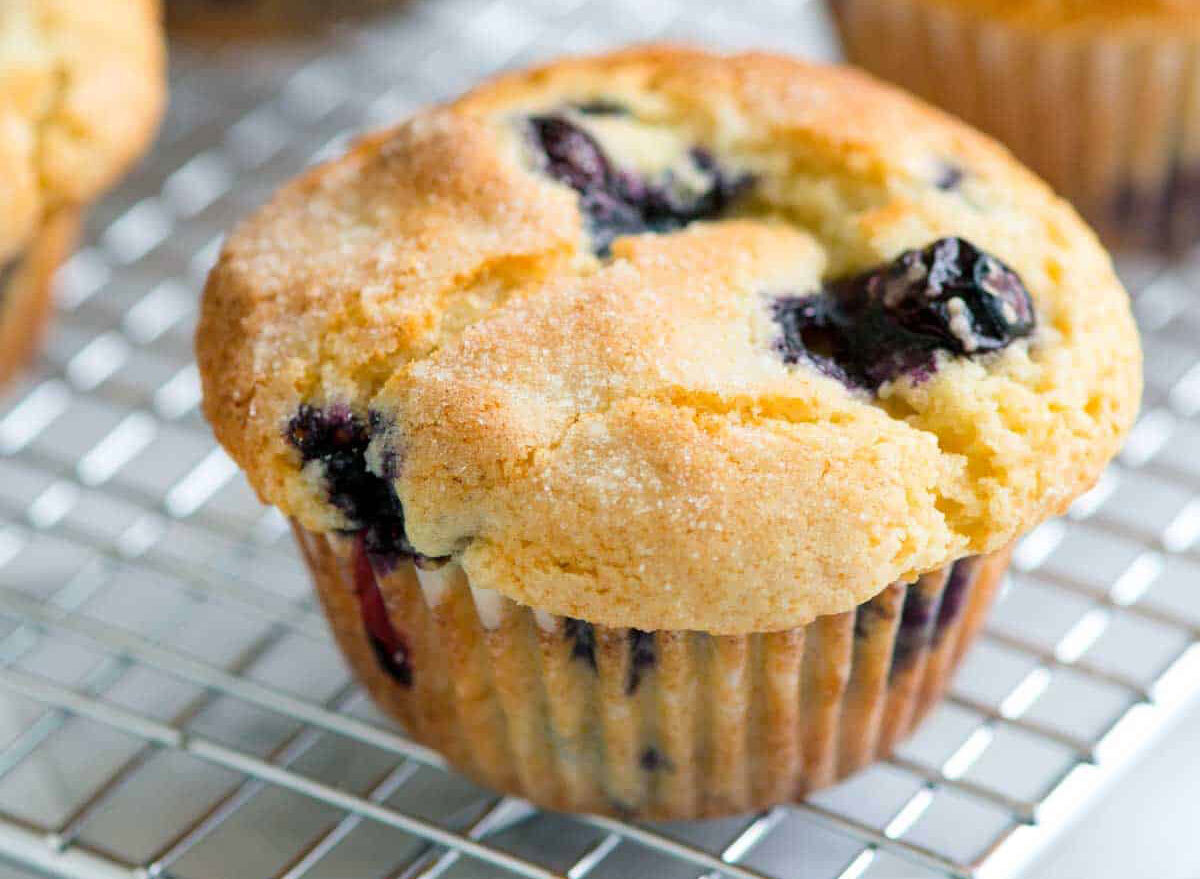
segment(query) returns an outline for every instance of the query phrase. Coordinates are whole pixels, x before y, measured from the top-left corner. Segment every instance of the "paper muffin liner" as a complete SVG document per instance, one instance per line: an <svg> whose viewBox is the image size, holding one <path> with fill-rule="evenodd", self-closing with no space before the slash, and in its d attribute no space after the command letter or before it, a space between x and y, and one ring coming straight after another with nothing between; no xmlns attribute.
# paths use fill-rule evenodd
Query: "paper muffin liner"
<svg viewBox="0 0 1200 879"><path fill-rule="evenodd" d="M0 264L0 386L23 367L37 350L51 311L54 273L71 251L79 224L79 211L72 209L62 209L46 218L24 250Z"/></svg>
<svg viewBox="0 0 1200 879"><path fill-rule="evenodd" d="M832 9L849 61L910 90L999 139L1079 209L1112 244L1178 250L1200 241L1200 39L1142 30L1121 34L1117 28L1093 32L1042 31L981 19L945 5L919 0L833 0Z"/></svg>
<svg viewBox="0 0 1200 879"><path fill-rule="evenodd" d="M532 610L489 590L473 588L457 563L422 567L406 561L385 570L370 562L360 537L312 533L294 526L337 642L354 672L376 701L418 741L442 752L451 764L479 783L555 810L600 813L630 818L674 820L735 814L789 801L837 781L887 754L938 701L984 618L1007 566L1008 552L968 559L908 586L896 584L851 612L823 617L799 629L738 636L612 628Z"/></svg>
<svg viewBox="0 0 1200 879"><path fill-rule="evenodd" d="M352 20L373 14L402 0L344 0L334 3L327 0L180 0L166 0L166 24L172 36L205 40L222 40L292 38L307 36L345 20Z"/></svg>

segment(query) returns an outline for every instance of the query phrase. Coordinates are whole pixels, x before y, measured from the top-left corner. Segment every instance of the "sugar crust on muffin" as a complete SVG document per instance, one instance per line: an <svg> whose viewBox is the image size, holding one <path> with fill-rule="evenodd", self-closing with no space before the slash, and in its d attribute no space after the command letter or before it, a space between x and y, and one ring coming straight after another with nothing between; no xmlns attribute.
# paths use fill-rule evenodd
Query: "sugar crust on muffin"
<svg viewBox="0 0 1200 879"><path fill-rule="evenodd" d="M18 256L45 217L62 208L83 204L97 196L145 146L160 118L165 101L165 57L158 0L8 0L0 9L0 262Z"/></svg>
<svg viewBox="0 0 1200 879"><path fill-rule="evenodd" d="M1094 482L1134 419L1140 394L1140 352L1126 297L1103 250L1075 213L989 139L863 74L761 54L724 57L686 49L652 47L507 75L360 144L286 187L231 235L206 289L197 341L207 418L263 499L315 532L362 527L355 504L330 487L387 484L406 550L424 557L456 556L472 582L548 612L610 625L733 633L781 630L854 607L887 587L969 555L994 551L1066 506ZM916 365L864 387L825 355L785 357L777 306L951 239L966 241L1018 276L1036 308L1036 329L993 350L966 354L951 340ZM341 437L336 455L303 451L315 432ZM320 423L299 413L338 413Z"/></svg>

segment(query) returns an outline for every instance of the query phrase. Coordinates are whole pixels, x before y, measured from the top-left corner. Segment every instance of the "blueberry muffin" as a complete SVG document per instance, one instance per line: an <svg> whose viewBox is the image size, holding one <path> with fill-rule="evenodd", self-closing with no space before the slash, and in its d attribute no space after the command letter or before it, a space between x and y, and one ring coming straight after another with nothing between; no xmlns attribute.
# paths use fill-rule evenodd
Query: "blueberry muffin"
<svg viewBox="0 0 1200 879"><path fill-rule="evenodd" d="M1195 0L830 0L850 60L947 109L997 137L1069 199L1115 244L1181 249L1200 241L1200 3Z"/></svg>
<svg viewBox="0 0 1200 879"><path fill-rule="evenodd" d="M148 0L110 0L84 3L73 0L8 0L0 5L0 382L10 375L34 348L49 309L50 281L55 268L69 251L78 216L147 145L159 117L165 97L164 57L157 4Z"/></svg>
<svg viewBox="0 0 1200 879"><path fill-rule="evenodd" d="M732 57L651 47L509 75L358 144L348 155L303 175L233 232L206 286L197 341L206 416L261 496L290 516L341 650L380 705L474 779L550 807L647 819L731 814L799 797L885 755L938 699L996 593L1012 541L1092 486L1135 416L1140 390L1140 350L1124 293L1104 252L1074 212L984 136L860 74L758 53Z"/></svg>

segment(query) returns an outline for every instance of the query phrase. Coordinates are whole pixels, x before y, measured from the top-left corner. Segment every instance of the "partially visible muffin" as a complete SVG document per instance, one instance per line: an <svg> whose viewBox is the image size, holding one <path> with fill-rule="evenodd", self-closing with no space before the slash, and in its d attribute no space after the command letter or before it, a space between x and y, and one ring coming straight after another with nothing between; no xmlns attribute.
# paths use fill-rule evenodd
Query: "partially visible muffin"
<svg viewBox="0 0 1200 879"><path fill-rule="evenodd" d="M862 74L775 57L650 48L515 73L359 143L348 155L303 175L231 234L204 293L197 343L206 417L261 496L290 516L337 638L359 677L408 730L479 780L553 807L664 819L729 814L789 799L832 782L887 752L937 699L980 625L1003 574L1011 542L1092 485L1134 418L1140 393L1140 352L1126 297L1103 250L1077 215L987 138Z"/></svg>
<svg viewBox="0 0 1200 879"><path fill-rule="evenodd" d="M63 207L44 217L21 250L0 267L0 382L20 369L34 353L40 338L40 328L45 325L51 305L50 289L55 271L71 250L78 227L78 213L75 209Z"/></svg>
<svg viewBox="0 0 1200 879"><path fill-rule="evenodd" d="M74 0L8 0L0 5L0 265L3 269L0 290L0 382L10 375L34 348L47 314L53 270L70 250L70 241L80 211L101 194L150 142L165 101L165 63L158 4L152 0L106 0L97 3Z"/></svg>
<svg viewBox="0 0 1200 879"><path fill-rule="evenodd" d="M1195 0L830 0L850 61L909 89L1000 139L1080 209L1112 243L1179 250L1200 241L1200 3Z"/></svg>

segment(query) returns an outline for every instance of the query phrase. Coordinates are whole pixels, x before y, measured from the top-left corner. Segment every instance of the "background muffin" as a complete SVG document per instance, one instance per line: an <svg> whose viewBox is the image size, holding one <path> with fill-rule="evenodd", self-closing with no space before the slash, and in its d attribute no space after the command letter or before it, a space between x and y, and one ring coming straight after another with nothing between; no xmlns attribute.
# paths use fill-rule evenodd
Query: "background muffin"
<svg viewBox="0 0 1200 879"><path fill-rule="evenodd" d="M1003 571L1009 543L1091 486L1135 416L1141 357L1124 295L1101 248L1073 212L987 139L864 76L760 54L731 57L652 48L514 74L384 133L293 183L231 236L206 289L197 341L207 417L261 495L292 518L336 635L360 677L408 729L478 779L553 807L674 818L742 811L820 787L887 751L937 697L980 622Z"/></svg>
<svg viewBox="0 0 1200 879"><path fill-rule="evenodd" d="M258 39L276 36L295 36L320 30L348 17L365 15L375 11L396 0L342 0L334 3L327 0L166 0L167 24L173 35L209 39L233 40L245 38Z"/></svg>
<svg viewBox="0 0 1200 879"><path fill-rule="evenodd" d="M0 6L0 289L0 382L35 348L49 305L49 285L55 266L68 253L78 214L147 146L161 113L165 99L164 55L157 4L148 0L115 0L81 3L70 0L11 0Z"/></svg>
<svg viewBox="0 0 1200 879"><path fill-rule="evenodd" d="M1200 5L1190 0L833 0L831 5L850 60L927 98L997 137L1069 199L1115 243L1182 248L1200 240Z"/></svg>

